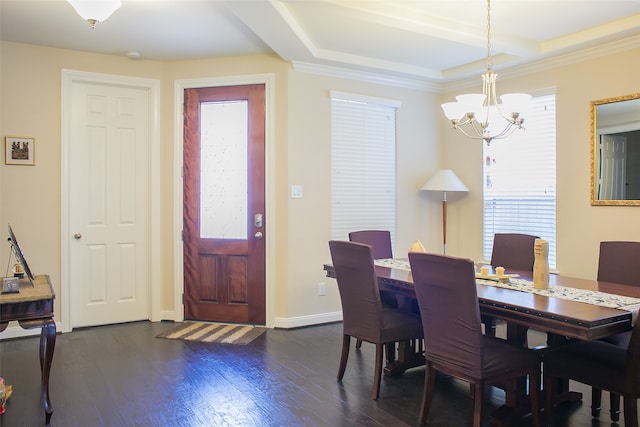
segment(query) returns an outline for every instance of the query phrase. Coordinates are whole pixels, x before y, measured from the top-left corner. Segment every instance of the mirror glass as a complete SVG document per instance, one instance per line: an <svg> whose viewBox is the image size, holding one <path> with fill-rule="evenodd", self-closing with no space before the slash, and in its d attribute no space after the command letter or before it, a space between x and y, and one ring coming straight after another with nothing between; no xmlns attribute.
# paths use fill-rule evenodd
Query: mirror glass
<svg viewBox="0 0 640 427"><path fill-rule="evenodd" d="M620 97L604 99L591 102L591 128L592 136L591 159L591 205L635 205L640 206L640 93Z"/></svg>

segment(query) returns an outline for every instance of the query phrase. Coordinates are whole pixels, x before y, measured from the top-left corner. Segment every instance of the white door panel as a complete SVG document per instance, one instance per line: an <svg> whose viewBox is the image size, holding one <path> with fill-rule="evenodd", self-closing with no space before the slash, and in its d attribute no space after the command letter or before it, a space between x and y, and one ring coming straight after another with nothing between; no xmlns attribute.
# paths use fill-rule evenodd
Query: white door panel
<svg viewBox="0 0 640 427"><path fill-rule="evenodd" d="M627 141L625 136L603 134L601 142L601 166L600 199L605 200L624 200L626 197L626 145Z"/></svg>
<svg viewBox="0 0 640 427"><path fill-rule="evenodd" d="M75 83L72 90L70 145L70 193L69 197L70 253L71 327L77 327L149 319L149 195L150 191L149 172L150 139L149 134L149 99L148 90L86 83Z"/></svg>

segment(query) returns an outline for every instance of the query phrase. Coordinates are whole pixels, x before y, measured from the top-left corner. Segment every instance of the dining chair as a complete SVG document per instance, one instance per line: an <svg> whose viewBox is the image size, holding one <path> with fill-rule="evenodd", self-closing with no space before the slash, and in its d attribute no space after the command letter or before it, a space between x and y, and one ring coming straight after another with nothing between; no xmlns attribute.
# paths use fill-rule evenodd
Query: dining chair
<svg viewBox="0 0 640 427"><path fill-rule="evenodd" d="M640 286L640 242L628 241L604 241L600 242L597 280L600 281ZM601 340L624 348L628 347L631 336L631 332L626 332L607 337ZM612 421L618 421L620 412L620 396L610 392L610 412ZM593 386L592 391L592 416L597 418L600 414L601 406L601 390Z"/></svg>
<svg viewBox="0 0 640 427"><path fill-rule="evenodd" d="M625 427L638 427L637 399L640 398L640 322L636 322L631 335L629 346L625 348L599 340L575 342L548 349L544 352L543 359L544 385L546 402L545 409L547 423L553 423L554 399L554 387L558 379L573 380L623 397Z"/></svg>
<svg viewBox="0 0 640 427"><path fill-rule="evenodd" d="M506 341L482 333L479 305L476 288L474 264L472 260L427 253L408 253L416 295L423 325L425 344L425 382L418 424L425 425L434 393L434 381L435 371L461 379L470 383L473 399L473 426L481 426L483 393L485 385L504 384L508 390L515 391L517 378L529 377L529 392L534 425L539 425L540 418L539 411L540 379L541 366L539 353L527 348L513 345Z"/></svg>
<svg viewBox="0 0 640 427"><path fill-rule="evenodd" d="M600 247L597 280L602 281L640 286L640 242L630 241L602 241Z"/></svg>
<svg viewBox="0 0 640 427"><path fill-rule="evenodd" d="M384 259L393 258L393 252L392 248L391 235L388 230L361 230L348 233L349 241L365 244L372 246L373 259ZM388 292L381 291L381 297L383 304L398 308L397 296ZM359 338L356 342L356 349L361 349L362 342Z"/></svg>
<svg viewBox="0 0 640 427"><path fill-rule="evenodd" d="M539 238L538 236L516 233L495 233L490 264L494 267L503 267L506 269L533 272L533 266L535 258L534 250L535 240ZM496 335L496 320L492 317L482 316L482 322L485 326L485 333L492 336Z"/></svg>
<svg viewBox="0 0 640 427"><path fill-rule="evenodd" d="M341 358L337 377L338 381L342 381L348 360L351 337L375 344L375 363L372 399L376 400L379 396L383 362L383 350L386 345L401 341L421 340L423 336L421 320L417 317L393 308L382 306L371 246L359 243L333 240L329 242L330 251L341 301L343 317L343 338Z"/></svg>
<svg viewBox="0 0 640 427"><path fill-rule="evenodd" d="M386 230L362 230L348 233L349 241L359 243L371 245L374 259L380 259L393 258L392 244L390 232Z"/></svg>
<svg viewBox="0 0 640 427"><path fill-rule="evenodd" d="M523 271L532 272L535 258L534 252L535 240L539 238L538 236L515 233L495 233L490 264L495 267L501 266L507 269L519 270Z"/></svg>

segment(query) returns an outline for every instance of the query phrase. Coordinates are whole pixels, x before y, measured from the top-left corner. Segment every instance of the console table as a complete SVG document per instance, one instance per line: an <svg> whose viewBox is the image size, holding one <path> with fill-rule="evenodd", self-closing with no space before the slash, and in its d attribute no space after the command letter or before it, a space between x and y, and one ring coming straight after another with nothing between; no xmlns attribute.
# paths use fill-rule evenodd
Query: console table
<svg viewBox="0 0 640 427"><path fill-rule="evenodd" d="M41 372L42 395L46 425L49 425L53 411L49 395L49 376L54 352L56 336L56 327L54 319L54 301L55 295L48 275L39 275L34 277L33 285L26 278L19 281L20 293L0 294L0 332L4 331L10 321L17 321L23 329L41 328L39 352Z"/></svg>

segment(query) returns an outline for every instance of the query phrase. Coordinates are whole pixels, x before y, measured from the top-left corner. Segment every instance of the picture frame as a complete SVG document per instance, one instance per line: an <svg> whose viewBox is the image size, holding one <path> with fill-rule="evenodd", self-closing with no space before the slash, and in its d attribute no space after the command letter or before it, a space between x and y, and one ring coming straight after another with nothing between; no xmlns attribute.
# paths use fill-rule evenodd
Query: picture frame
<svg viewBox="0 0 640 427"><path fill-rule="evenodd" d="M12 249L18 261L22 266L29 280L32 284L35 277L32 272L27 262L23 251L18 242L14 232L10 224L8 224L9 237L9 241L12 247Z"/></svg>
<svg viewBox="0 0 640 427"><path fill-rule="evenodd" d="M24 165L35 166L35 138L31 137L23 137L5 136L5 164L10 165Z"/></svg>

